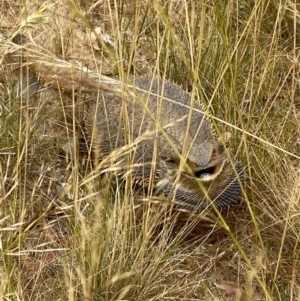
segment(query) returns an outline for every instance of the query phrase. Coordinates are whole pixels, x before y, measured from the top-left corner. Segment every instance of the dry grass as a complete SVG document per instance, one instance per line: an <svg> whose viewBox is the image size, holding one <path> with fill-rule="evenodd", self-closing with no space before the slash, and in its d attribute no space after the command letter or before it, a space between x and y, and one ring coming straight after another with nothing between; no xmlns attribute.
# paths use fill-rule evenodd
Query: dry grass
<svg viewBox="0 0 300 301"><path fill-rule="evenodd" d="M299 277L300 272L299 247L300 219L300 143L299 42L300 6L291 1L206 1L105 1L60 1L40 6L40 1L10 1L0 0L1 28L6 38L1 40L0 135L0 300L233 300L300 300ZM93 172L88 164L83 164L79 154L77 113L74 94L64 92L67 86L79 85L84 66L91 70L90 76L97 79L99 75L118 75L125 80L129 74L156 74L171 79L197 95L208 108L217 132L231 132L233 149L246 168L248 177L243 202L232 207L226 212L193 218L180 226L169 216L166 208L154 209L146 204L144 210L136 210L129 177L121 189L111 190L108 181L100 181L95 168ZM29 79L28 66L46 82L37 95L31 95L30 90L18 98L15 83L21 72L26 86ZM31 37L23 49L23 66L20 70L20 50L12 51L11 40L18 32ZM89 33L97 28L103 29L97 39Z"/></svg>

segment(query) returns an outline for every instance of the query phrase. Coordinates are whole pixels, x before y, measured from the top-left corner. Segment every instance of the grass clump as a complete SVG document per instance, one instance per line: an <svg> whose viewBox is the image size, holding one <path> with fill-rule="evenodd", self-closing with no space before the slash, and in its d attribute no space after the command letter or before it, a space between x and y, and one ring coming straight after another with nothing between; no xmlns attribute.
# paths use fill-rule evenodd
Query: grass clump
<svg viewBox="0 0 300 301"><path fill-rule="evenodd" d="M298 5L286 0L279 4L275 1L235 1L228 3L220 1L96 1L61 1L48 7L39 7L30 0L15 6L2 0L0 8L5 14L1 23L6 38L1 40L0 141L0 221L1 237L0 300L82 300L229 300L233 296L238 300L294 300L299 293L300 176L299 170L300 148L299 134L300 130L299 65L297 33L300 13ZM233 149L246 168L247 176L243 201L218 217L209 215L191 219L179 227L164 207L153 208L143 203L143 210L137 209L129 177L122 183L116 183L123 188L111 190L110 180L100 181L97 167L84 166L81 159L78 133L76 93L65 92L66 85L80 82L79 74L88 68L96 80L100 74L118 76L125 80L131 74L156 74L174 81L193 93L208 107L212 122L218 133L231 132ZM20 77L29 80L28 70L42 80L37 95L16 95L15 83ZM30 38L22 47L23 54L20 61L20 51L8 51L13 37L21 32Z"/></svg>

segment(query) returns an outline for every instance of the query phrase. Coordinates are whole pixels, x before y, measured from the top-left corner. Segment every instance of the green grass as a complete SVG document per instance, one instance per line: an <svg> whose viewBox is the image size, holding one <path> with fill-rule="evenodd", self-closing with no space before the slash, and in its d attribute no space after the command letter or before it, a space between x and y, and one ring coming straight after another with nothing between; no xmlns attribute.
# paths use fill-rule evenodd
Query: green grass
<svg viewBox="0 0 300 301"><path fill-rule="evenodd" d="M300 173L300 126L299 63L297 34L300 24L300 6L290 1L170 1L68 1L49 6L36 7L28 1L20 2L26 10L2 0L0 8L3 18L1 25L7 38L0 43L1 68L0 103L0 300L233 300L297 300L299 293ZM81 62L94 72L89 75L95 78L100 74L119 76L125 80L130 74L154 74L174 81L188 90L207 106L209 114L218 134L228 132L232 134L232 149L246 169L247 179L242 203L231 207L228 212L192 217L188 223L177 224L166 208L144 204L142 209L136 209L130 177L115 190L110 189L110 179L100 181L97 175L98 169L82 162L78 149L78 113L74 95L66 89L80 84ZM28 66L54 87L44 85L37 96L25 95L20 99L13 93L15 80L22 71L24 78L28 78ZM6 52L11 40L19 32L33 38L23 47L23 69L13 71L20 63L19 58ZM100 26L115 44L103 43L104 37L92 41L88 32Z"/></svg>

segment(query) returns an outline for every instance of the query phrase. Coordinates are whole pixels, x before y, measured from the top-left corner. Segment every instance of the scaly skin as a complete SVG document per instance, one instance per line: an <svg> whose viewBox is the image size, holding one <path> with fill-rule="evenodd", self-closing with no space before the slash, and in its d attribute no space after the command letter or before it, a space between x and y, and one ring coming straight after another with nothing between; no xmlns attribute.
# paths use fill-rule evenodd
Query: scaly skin
<svg viewBox="0 0 300 301"><path fill-rule="evenodd" d="M145 192L152 190L152 196L158 196L173 203L175 208L186 210L194 210L206 208L214 203L218 207L228 205L237 200L241 195L241 189L237 175L243 182L243 173L241 165L233 159L226 156L226 151L223 146L215 137L211 129L210 122L199 110L203 109L200 104L195 101L194 108L199 111L191 110L191 96L177 85L160 79L152 79L148 77L136 77L130 85L131 89L124 85L124 89L117 94L104 92L100 92L93 100L87 102L85 113L85 130L88 142L92 145L92 150L99 155L101 160L118 148L122 150L109 162L118 172L119 176L131 173L136 187L141 188Z"/></svg>
<svg viewBox="0 0 300 301"><path fill-rule="evenodd" d="M89 76L89 73L83 75L81 71L67 76L69 70L52 68L38 64L32 64L33 72L28 75L26 69L23 77L15 87L16 96L23 98L32 97L37 93L39 84L36 74L46 81L55 79L67 91L81 90L82 94L86 93L87 103L85 113L85 132L88 142L91 146L95 157L101 161L111 158L107 163L111 169L118 170L117 174L122 177L130 172L133 178L134 186L149 196L155 198L160 197L173 203L175 208L190 210L194 210L206 208L214 204L218 207L229 205L241 197L241 187L244 177L242 166L232 158L227 156L228 153L214 135L208 119L200 111L204 111L197 100L192 104L190 95L176 84L158 79L153 80L149 77L137 77L131 81L131 85L123 85L110 83L105 86L98 87L98 93L94 93L99 83ZM20 45L27 41L24 36L16 36L14 42ZM89 89L94 92L88 93Z"/></svg>

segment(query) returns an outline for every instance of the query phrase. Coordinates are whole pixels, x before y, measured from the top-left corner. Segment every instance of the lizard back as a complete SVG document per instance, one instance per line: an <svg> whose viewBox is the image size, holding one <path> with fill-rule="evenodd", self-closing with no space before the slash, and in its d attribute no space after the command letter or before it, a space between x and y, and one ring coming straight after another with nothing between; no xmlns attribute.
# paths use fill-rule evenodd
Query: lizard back
<svg viewBox="0 0 300 301"><path fill-rule="evenodd" d="M209 120L202 113L203 107L196 101L192 102L191 95L176 84L157 78L153 79L149 77L136 77L116 93L110 93L106 91L98 92L96 99L87 102L85 113L85 131L88 142L92 147L93 152L98 154L101 160L114 152L109 165L114 166L120 176L131 173L135 185L149 192L154 196L159 196L173 203L176 208L191 210L202 209L214 204L219 207L233 202L240 196L241 192L240 182L237 177L243 178L242 167L232 158L228 158L222 144L214 137Z"/></svg>

